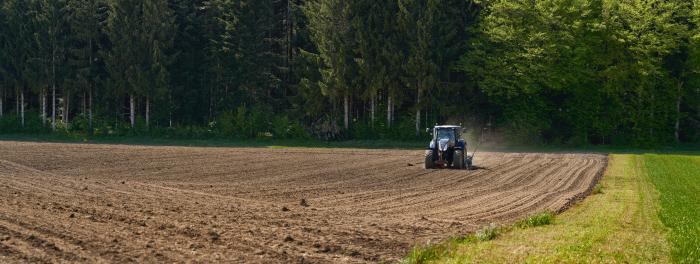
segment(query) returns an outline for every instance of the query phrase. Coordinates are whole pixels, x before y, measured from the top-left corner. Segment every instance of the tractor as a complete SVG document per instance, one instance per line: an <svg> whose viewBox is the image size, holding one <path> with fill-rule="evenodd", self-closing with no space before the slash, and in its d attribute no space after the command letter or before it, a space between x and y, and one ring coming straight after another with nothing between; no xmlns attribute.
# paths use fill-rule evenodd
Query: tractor
<svg viewBox="0 0 700 264"><path fill-rule="evenodd" d="M431 129L427 127L426 132L432 134L432 139L429 144L429 148L425 151L425 160L424 169L444 168L446 167L458 169L470 169L472 165L472 157L467 155L467 142L461 137L464 130L461 126L451 125L447 125L437 126L437 125Z"/></svg>

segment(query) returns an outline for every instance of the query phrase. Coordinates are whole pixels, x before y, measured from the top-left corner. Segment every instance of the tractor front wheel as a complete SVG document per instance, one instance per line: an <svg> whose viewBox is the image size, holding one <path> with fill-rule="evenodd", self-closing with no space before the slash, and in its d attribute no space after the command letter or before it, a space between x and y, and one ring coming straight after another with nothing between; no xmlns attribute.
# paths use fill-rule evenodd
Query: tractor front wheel
<svg viewBox="0 0 700 264"><path fill-rule="evenodd" d="M454 152L453 161L453 167L457 169L464 169L464 154L462 150L457 150Z"/></svg>
<svg viewBox="0 0 700 264"><path fill-rule="evenodd" d="M425 155L424 169L431 169L435 168L434 151L432 150L426 150Z"/></svg>

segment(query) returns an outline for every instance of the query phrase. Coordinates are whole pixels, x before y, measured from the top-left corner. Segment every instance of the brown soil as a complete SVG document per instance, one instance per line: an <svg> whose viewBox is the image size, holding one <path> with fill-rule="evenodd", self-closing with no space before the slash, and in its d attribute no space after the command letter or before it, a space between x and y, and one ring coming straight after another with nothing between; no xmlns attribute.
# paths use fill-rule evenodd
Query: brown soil
<svg viewBox="0 0 700 264"><path fill-rule="evenodd" d="M559 211L589 192L606 165L606 156L591 154L480 153L475 160L480 170L424 170L422 166L423 150L283 149L154 147L139 146L0 142L0 262L64 263L69 262L106 263L142 262L195 263L229 262L262 263L287 263L291 262L334 263L392 262L401 258L413 245L468 233L490 223L508 224L527 215L547 210Z"/></svg>

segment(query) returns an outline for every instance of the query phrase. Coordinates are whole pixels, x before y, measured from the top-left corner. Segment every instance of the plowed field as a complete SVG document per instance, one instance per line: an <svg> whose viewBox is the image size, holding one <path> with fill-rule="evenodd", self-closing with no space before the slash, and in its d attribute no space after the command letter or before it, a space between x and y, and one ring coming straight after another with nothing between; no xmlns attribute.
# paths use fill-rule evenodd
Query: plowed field
<svg viewBox="0 0 700 264"><path fill-rule="evenodd" d="M231 262L260 263L335 263L394 262L416 244L471 232L490 223L508 224L527 215L547 210L558 211L587 194L606 166L606 156L593 154L480 153L475 157L479 170L426 170L422 168L423 150L303 149L151 147L107 145L0 142L0 262L47 262L126 263L130 262L193 263Z"/></svg>

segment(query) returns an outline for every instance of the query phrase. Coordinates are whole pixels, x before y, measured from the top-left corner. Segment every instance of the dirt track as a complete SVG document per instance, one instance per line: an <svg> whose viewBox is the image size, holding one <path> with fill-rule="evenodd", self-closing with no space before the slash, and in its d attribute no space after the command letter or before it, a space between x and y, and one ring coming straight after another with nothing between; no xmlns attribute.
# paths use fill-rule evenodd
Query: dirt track
<svg viewBox="0 0 700 264"><path fill-rule="evenodd" d="M590 154L540 154L486 153L478 154L475 163L484 168L476 171L422 170L422 151L323 149L257 149L158 147L0 142L0 262L87 262L91 263L128 262L253 262L258 263L281 262L371 262L399 260L413 244L471 232L489 223L508 223L527 215L549 209L557 212L586 193L605 167L606 156Z"/></svg>

